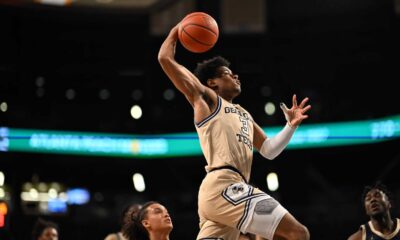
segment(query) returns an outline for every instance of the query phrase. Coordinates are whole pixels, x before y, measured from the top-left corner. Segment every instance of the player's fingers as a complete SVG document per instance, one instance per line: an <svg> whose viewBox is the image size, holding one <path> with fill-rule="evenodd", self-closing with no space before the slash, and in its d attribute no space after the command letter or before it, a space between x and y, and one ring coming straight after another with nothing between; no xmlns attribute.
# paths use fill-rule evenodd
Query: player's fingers
<svg viewBox="0 0 400 240"><path fill-rule="evenodd" d="M297 106L297 98L295 93L292 98L293 106L297 108L298 104Z"/></svg>
<svg viewBox="0 0 400 240"><path fill-rule="evenodd" d="M286 113L287 113L289 109L288 108L285 104L286 103L281 102L280 104L280 108Z"/></svg>
<svg viewBox="0 0 400 240"><path fill-rule="evenodd" d="M311 105L306 106L305 108L303 108L301 112L304 114L306 112L310 109L311 109Z"/></svg>
<svg viewBox="0 0 400 240"><path fill-rule="evenodd" d="M310 99L307 97L304 99L303 99L299 106L301 108L303 108L308 101Z"/></svg>

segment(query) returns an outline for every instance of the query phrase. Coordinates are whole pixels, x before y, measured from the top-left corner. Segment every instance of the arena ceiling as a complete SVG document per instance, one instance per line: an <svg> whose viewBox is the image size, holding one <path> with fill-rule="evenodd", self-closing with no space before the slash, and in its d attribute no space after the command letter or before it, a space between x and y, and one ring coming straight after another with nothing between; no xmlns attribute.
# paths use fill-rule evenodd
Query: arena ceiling
<svg viewBox="0 0 400 240"><path fill-rule="evenodd" d="M147 10L154 7L158 7L173 1L167 0L4 0L0 1L0 5L26 6L29 5L33 6L38 5L58 6L73 7L81 7L96 8L100 9L103 8L107 9L120 8L134 10Z"/></svg>

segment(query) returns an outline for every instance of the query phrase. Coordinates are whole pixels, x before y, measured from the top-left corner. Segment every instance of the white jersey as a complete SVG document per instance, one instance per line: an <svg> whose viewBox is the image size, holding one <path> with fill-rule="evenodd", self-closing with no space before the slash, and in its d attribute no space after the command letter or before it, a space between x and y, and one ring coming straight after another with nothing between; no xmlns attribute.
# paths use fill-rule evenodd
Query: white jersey
<svg viewBox="0 0 400 240"><path fill-rule="evenodd" d="M225 166L230 166L235 168L244 176L246 181L248 181L250 176L253 156L253 120L250 114L238 104L232 104L218 96L218 102L216 110L207 118L196 124L196 129L199 137L202 150L207 162L206 171L208 172L213 169Z"/></svg>
<svg viewBox="0 0 400 240"><path fill-rule="evenodd" d="M203 180L199 190L198 201L198 209L200 224L200 231L197 237L198 240L229 240L238 239L240 232L250 232L264 237L268 239L273 239L274 232L282 218L287 212L274 198L247 183L250 177L253 155L253 120L250 114L239 105L230 103L218 96L218 102L216 110L207 118L195 125L198 133L202 149L207 162L206 170L208 173Z"/></svg>

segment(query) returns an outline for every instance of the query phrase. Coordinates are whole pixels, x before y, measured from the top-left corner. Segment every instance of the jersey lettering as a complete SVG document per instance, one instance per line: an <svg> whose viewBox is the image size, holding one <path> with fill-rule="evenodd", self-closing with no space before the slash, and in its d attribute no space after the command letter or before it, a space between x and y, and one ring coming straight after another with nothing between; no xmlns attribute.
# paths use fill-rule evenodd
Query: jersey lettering
<svg viewBox="0 0 400 240"><path fill-rule="evenodd" d="M248 123L248 119L243 118L245 117L240 116L239 118L242 123L241 132L243 134L247 136L249 136L249 130Z"/></svg>
<svg viewBox="0 0 400 240"><path fill-rule="evenodd" d="M250 139L244 135L240 134L236 134L237 138L238 136L238 141L243 143L248 146L250 150L253 150L253 145Z"/></svg>

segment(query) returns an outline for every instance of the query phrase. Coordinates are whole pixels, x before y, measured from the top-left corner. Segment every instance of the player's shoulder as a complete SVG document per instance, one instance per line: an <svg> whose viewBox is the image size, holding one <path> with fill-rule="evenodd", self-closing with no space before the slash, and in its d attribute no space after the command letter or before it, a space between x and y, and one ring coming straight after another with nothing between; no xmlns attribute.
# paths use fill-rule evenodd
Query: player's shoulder
<svg viewBox="0 0 400 240"><path fill-rule="evenodd" d="M354 233L350 236L349 236L347 240L362 240L362 231L360 228L358 231Z"/></svg>
<svg viewBox="0 0 400 240"><path fill-rule="evenodd" d="M118 240L118 237L116 233L111 233L107 235L104 240Z"/></svg>

